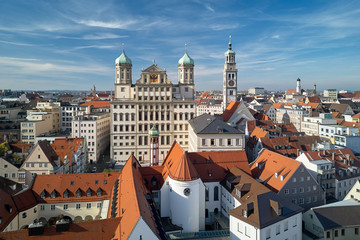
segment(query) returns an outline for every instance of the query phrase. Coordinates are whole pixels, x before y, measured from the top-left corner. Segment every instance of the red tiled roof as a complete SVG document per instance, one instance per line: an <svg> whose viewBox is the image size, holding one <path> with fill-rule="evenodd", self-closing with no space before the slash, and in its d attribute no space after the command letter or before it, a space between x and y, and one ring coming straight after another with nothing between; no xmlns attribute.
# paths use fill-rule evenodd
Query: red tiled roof
<svg viewBox="0 0 360 240"><path fill-rule="evenodd" d="M122 218L113 238L116 239L128 239L139 219L141 217L157 236L160 238L157 226L149 203L146 198L146 195L150 193L144 185L140 170L142 168L133 155L128 160L123 169L118 179L119 180L118 189L118 198L113 198L109 206L112 206L114 199L117 199L116 214ZM109 214L111 210L109 207Z"/></svg>
<svg viewBox="0 0 360 240"><path fill-rule="evenodd" d="M341 125L345 127L355 127L359 129L360 129L360 123L350 122L343 122Z"/></svg>
<svg viewBox="0 0 360 240"><path fill-rule="evenodd" d="M207 92L203 92L200 97L201 98L212 98L212 96Z"/></svg>
<svg viewBox="0 0 360 240"><path fill-rule="evenodd" d="M72 163L73 165L72 161L73 153L77 151L81 146L84 146L84 138L82 137L80 138L57 138L51 145L54 150L59 157L64 164L65 158L66 155L68 159L71 167Z"/></svg>
<svg viewBox="0 0 360 240"><path fill-rule="evenodd" d="M352 116L352 118L360 118L360 112Z"/></svg>
<svg viewBox="0 0 360 240"><path fill-rule="evenodd" d="M264 149L260 154L256 160L250 165L252 176L261 180L264 181L265 186L271 187L274 192L279 192L291 177L297 169L301 164L301 163L293 159L284 156L266 149ZM281 179L280 175L282 177L282 181ZM277 173L277 177L275 173Z"/></svg>
<svg viewBox="0 0 360 240"><path fill-rule="evenodd" d="M77 201L75 202L86 201L95 201L110 198L110 192L119 173L85 173L81 174L76 174L42 175L37 175L34 180L32 189L36 198L38 202L46 203L59 202L70 202ZM86 197L86 192L89 188L91 191L91 197ZM76 197L76 193L79 188L81 191L81 197ZM69 193L68 198L64 198L63 195L67 189ZM51 198L51 193L55 190L56 192L56 198ZM97 196L97 190L101 188L102 196ZM44 200L40 196L44 190L46 194Z"/></svg>
<svg viewBox="0 0 360 240"><path fill-rule="evenodd" d="M110 101L89 101L80 105L81 106L93 106L95 108L110 108Z"/></svg>
<svg viewBox="0 0 360 240"><path fill-rule="evenodd" d="M319 96L311 96L313 97L308 97L308 101L311 103L321 103L321 100Z"/></svg>
<svg viewBox="0 0 360 240"><path fill-rule="evenodd" d="M164 179L166 179L166 176L170 176L172 179L180 181L191 181L196 179L199 178L199 175L191 162L190 162L186 152L182 149L180 145L175 142L174 143L170 149L168 154L163 162L162 166L164 166L163 173Z"/></svg>
<svg viewBox="0 0 360 240"><path fill-rule="evenodd" d="M251 134L250 136L251 138L256 137L257 139L265 137L268 135L268 132L259 127L255 127L255 128Z"/></svg>
<svg viewBox="0 0 360 240"><path fill-rule="evenodd" d="M18 213L18 211L14 202L10 194L6 192L0 188L0 204L1 202L0 211L1 220L0 227L0 234L10 223L16 216Z"/></svg>
<svg viewBox="0 0 360 240"><path fill-rule="evenodd" d="M286 92L287 96L288 95L296 94L296 89L288 89Z"/></svg>
<svg viewBox="0 0 360 240"><path fill-rule="evenodd" d="M256 125L256 120L249 120L245 123L247 123L247 127L249 132L251 132L255 129Z"/></svg>
<svg viewBox="0 0 360 240"><path fill-rule="evenodd" d="M105 240L112 240L115 230L118 226L121 218L110 218L108 219L91 221L87 222L76 223L71 223L68 230L60 233L56 231L56 226L54 225L44 228L44 234L37 236L29 236L27 229L15 231L4 232L0 233L0 239L7 240L13 240L17 239L26 240L30 240L34 239L39 240L62 240L79 239L96 240L100 239Z"/></svg>
<svg viewBox="0 0 360 240"><path fill-rule="evenodd" d="M275 109L282 108L284 105L284 103L273 103L274 110Z"/></svg>
<svg viewBox="0 0 360 240"><path fill-rule="evenodd" d="M230 102L228 106L226 108L222 115L222 117L226 123L229 119L230 119L233 114L241 103L242 102Z"/></svg>
<svg viewBox="0 0 360 240"><path fill-rule="evenodd" d="M331 115L332 113L332 118L336 118L341 117L341 116L340 112L332 112Z"/></svg>

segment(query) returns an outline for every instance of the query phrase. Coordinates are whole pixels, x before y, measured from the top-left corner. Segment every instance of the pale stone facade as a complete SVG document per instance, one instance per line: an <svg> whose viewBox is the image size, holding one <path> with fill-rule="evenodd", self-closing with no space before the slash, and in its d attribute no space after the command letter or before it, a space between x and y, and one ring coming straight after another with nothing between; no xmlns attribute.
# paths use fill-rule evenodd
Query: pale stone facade
<svg viewBox="0 0 360 240"><path fill-rule="evenodd" d="M124 53L116 60L115 67L116 72L115 89L115 97L111 102L111 132L110 136L111 146L110 154L112 159L121 163L125 163L130 154L134 154L140 161L150 161L150 155L149 140L148 132L154 124L160 131L159 142L160 164L164 157L175 139L186 151L188 148L188 121L195 116L194 79L194 67L193 60L189 57L187 53L179 60L178 69L179 84L174 84L167 77L166 71L157 66L155 63L141 72L141 77L133 85L131 73L132 65L131 61Z"/></svg>
<svg viewBox="0 0 360 240"><path fill-rule="evenodd" d="M86 114L83 112L79 112L77 116L75 116L72 122L72 137L76 138L77 137L84 137L86 141L86 145L88 150L88 157L89 161L96 162L99 158L101 153L103 153L105 149L109 146L110 126L110 113L102 113Z"/></svg>

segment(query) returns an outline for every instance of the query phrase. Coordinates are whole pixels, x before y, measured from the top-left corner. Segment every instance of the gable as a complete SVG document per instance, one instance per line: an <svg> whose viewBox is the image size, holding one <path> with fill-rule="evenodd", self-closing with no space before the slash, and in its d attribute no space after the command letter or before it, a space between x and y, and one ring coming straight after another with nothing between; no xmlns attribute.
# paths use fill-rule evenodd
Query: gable
<svg viewBox="0 0 360 240"><path fill-rule="evenodd" d="M166 72L166 71L162 69L155 64L152 65L144 70L143 69L142 73L146 73L151 72L149 73L158 72Z"/></svg>

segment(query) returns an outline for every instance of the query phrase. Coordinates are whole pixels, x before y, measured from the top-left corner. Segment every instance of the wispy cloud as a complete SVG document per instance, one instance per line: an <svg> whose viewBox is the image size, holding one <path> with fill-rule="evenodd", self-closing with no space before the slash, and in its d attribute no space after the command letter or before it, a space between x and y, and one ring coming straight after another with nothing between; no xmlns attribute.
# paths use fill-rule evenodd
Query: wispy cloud
<svg viewBox="0 0 360 240"><path fill-rule="evenodd" d="M6 41L0 40L0 43L13 45L20 46L35 46L34 44L26 43L16 42Z"/></svg>
<svg viewBox="0 0 360 240"><path fill-rule="evenodd" d="M131 29L131 27L135 25L135 24L139 22L136 20L118 21L113 21L109 22L94 20L74 20L76 23L91 27L109 28L112 29Z"/></svg>
<svg viewBox="0 0 360 240"><path fill-rule="evenodd" d="M208 4L205 5L205 6L207 10L208 10L214 13L216 11Z"/></svg>

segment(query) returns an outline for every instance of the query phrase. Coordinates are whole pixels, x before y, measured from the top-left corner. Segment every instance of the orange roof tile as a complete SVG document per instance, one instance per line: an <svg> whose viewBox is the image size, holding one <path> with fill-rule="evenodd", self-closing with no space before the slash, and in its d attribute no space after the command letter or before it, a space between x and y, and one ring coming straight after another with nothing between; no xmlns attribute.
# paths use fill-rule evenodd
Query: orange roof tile
<svg viewBox="0 0 360 240"><path fill-rule="evenodd" d="M110 219L98 220L86 222L76 223L71 223L68 230L60 233L56 231L56 226L54 225L44 228L44 234L37 236L29 236L27 229L0 233L0 239L7 240L13 240L17 239L26 240L34 239L41 240L60 240L79 239L96 240L100 239L105 240L112 240L115 230L118 226L121 218L112 218Z"/></svg>
<svg viewBox="0 0 360 240"><path fill-rule="evenodd" d="M332 112L331 115L332 113L332 118L337 118L341 116L340 112Z"/></svg>
<svg viewBox="0 0 360 240"><path fill-rule="evenodd" d="M174 179L174 169L179 168L173 166L185 166L180 164L185 164L188 166L188 170L179 171L181 179L196 179L195 177L200 177L203 182L211 182L220 181L225 176L227 171L234 166L236 166L246 172L250 174L250 171L247 157L245 151L220 151L198 152L192 152L188 153L183 150L177 142L174 142L167 156L163 162L162 166L164 167L162 174L164 180L169 176ZM186 163L181 163L185 160L183 154L187 155Z"/></svg>
<svg viewBox="0 0 360 240"><path fill-rule="evenodd" d="M259 127L255 127L255 128L251 134L250 136L251 138L256 137L257 139L265 137L268 135L268 132Z"/></svg>
<svg viewBox="0 0 360 240"><path fill-rule="evenodd" d="M360 112L352 116L352 118L360 118Z"/></svg>
<svg viewBox="0 0 360 240"><path fill-rule="evenodd" d="M200 97L201 98L212 98L212 96L207 92L203 92Z"/></svg>
<svg viewBox="0 0 360 240"><path fill-rule="evenodd" d="M273 107L276 109L281 108L284 106L284 103L273 103Z"/></svg>
<svg viewBox="0 0 360 240"><path fill-rule="evenodd" d="M229 119L230 119L233 114L241 103L242 102L230 102L226 108L222 115L222 117L226 123Z"/></svg>
<svg viewBox="0 0 360 240"><path fill-rule="evenodd" d="M343 122L341 125L345 127L355 127L359 129L360 129L360 123L350 122Z"/></svg>
<svg viewBox="0 0 360 240"><path fill-rule="evenodd" d="M110 198L110 193L116 179L120 174L116 172L111 173L93 173L71 174L42 175L37 175L34 180L33 184L32 189L36 198L38 202L47 203L57 202L88 201L95 201ZM91 197L86 197L86 192L89 188L91 191ZM76 193L79 188L81 191L81 197L76 197ZM55 190L56 192L56 198L51 198L51 193ZM97 196L97 190L101 188L102 196ZM64 198L64 192L68 189L68 198ZM45 198L42 199L40 196L43 191L45 191Z"/></svg>
<svg viewBox="0 0 360 240"><path fill-rule="evenodd" d="M159 238L159 232L149 203L146 198L146 195L151 193L144 186L140 170L141 166L133 155L128 160L123 169L118 179L119 180L118 189L118 197L112 198L110 205L112 207L113 202L117 200L116 211L116 215L121 217L120 224L115 233L114 239L128 239L139 219L141 217ZM111 210L109 207L109 214Z"/></svg>
<svg viewBox="0 0 360 240"><path fill-rule="evenodd" d="M190 162L186 152L185 152L177 142L176 143L175 141L170 149L168 154L163 162L162 166L164 166L163 175L165 180L167 175L171 177L172 179L180 181L191 181L196 179L199 178L199 175L191 162Z"/></svg>
<svg viewBox="0 0 360 240"><path fill-rule="evenodd" d="M245 123L247 124L248 131L251 132L255 129L256 125L256 120L249 120Z"/></svg>
<svg viewBox="0 0 360 240"><path fill-rule="evenodd" d="M110 101L89 101L80 105L81 106L93 106L95 108L110 108Z"/></svg>
<svg viewBox="0 0 360 240"><path fill-rule="evenodd" d="M84 138L82 137L80 138L57 138L51 145L54 150L59 157L64 164L65 158L66 155L69 161L70 165L70 167L73 163L72 161L73 153L75 152L82 146L84 146Z"/></svg>
<svg viewBox="0 0 360 240"><path fill-rule="evenodd" d="M293 159L284 156L266 149L264 149L260 154L256 160L250 165L252 176L261 180L264 181L265 186L271 187L275 192L279 192L295 172L301 164L301 163ZM277 177L275 173L277 173Z"/></svg>
<svg viewBox="0 0 360 240"><path fill-rule="evenodd" d="M296 94L296 89L288 89L286 92L287 95Z"/></svg>
<svg viewBox="0 0 360 240"><path fill-rule="evenodd" d="M10 223L16 216L18 213L18 211L14 202L10 194L0 188L0 197L1 195L0 202L1 203L0 210L1 221L0 224L0 234Z"/></svg>

